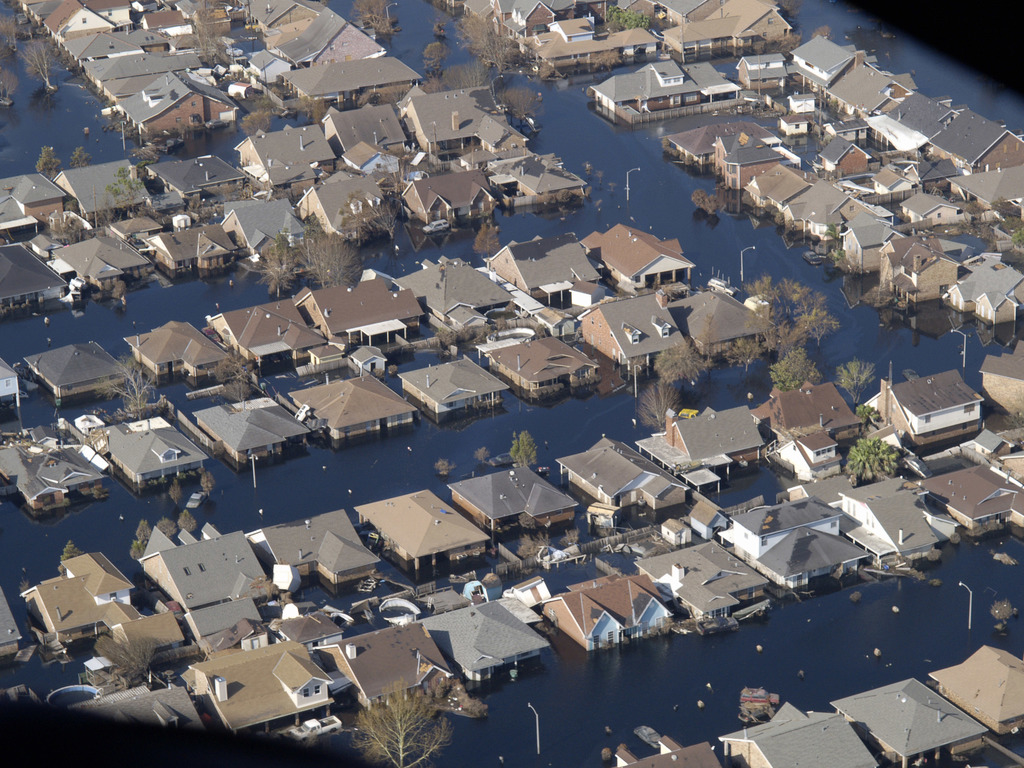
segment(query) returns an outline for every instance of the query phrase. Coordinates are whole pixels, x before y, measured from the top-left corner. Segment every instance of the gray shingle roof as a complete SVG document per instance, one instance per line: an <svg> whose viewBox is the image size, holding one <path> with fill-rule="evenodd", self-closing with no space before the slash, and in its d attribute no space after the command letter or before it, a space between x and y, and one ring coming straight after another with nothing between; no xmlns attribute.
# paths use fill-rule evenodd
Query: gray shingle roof
<svg viewBox="0 0 1024 768"><path fill-rule="evenodd" d="M970 110L964 110L951 121L947 127L931 138L931 143L936 147L971 164L977 163L987 151L1009 131L1001 124L983 117Z"/></svg>
<svg viewBox="0 0 1024 768"><path fill-rule="evenodd" d="M862 725L875 737L891 747L901 756L910 757L984 734L988 730L961 710L915 679L909 679L830 702L838 711Z"/></svg>
<svg viewBox="0 0 1024 768"><path fill-rule="evenodd" d="M769 550L761 555L758 561L764 568L784 578L788 578L832 568L867 556L866 552L838 536L809 528L797 528L786 535Z"/></svg>
<svg viewBox="0 0 1024 768"><path fill-rule="evenodd" d="M149 166L149 171L182 194L190 194L198 192L205 188L221 184L241 182L246 177L243 173L213 154L204 156L183 160L168 160Z"/></svg>
<svg viewBox="0 0 1024 768"><path fill-rule="evenodd" d="M249 596L216 604L188 612L189 622L199 639L204 638L232 627L244 618L257 623L261 621L261 617L253 599Z"/></svg>
<svg viewBox="0 0 1024 768"><path fill-rule="evenodd" d="M548 642L496 601L428 617L420 622L443 653L466 671L482 671L512 660L522 654L543 650L549 646Z"/></svg>
<svg viewBox="0 0 1024 768"><path fill-rule="evenodd" d="M67 285L65 281L45 265L23 245L19 244L0 246L0 300L13 299Z"/></svg>
<svg viewBox="0 0 1024 768"><path fill-rule="evenodd" d="M375 564L380 560L363 546L345 510L339 509L304 519L263 528L262 533L265 543L255 545L268 550L275 561L295 566L315 562L329 572L338 573ZM258 541L258 532L249 535L251 541Z"/></svg>
<svg viewBox="0 0 1024 768"><path fill-rule="evenodd" d="M392 85L414 83L420 80L421 76L398 59L390 56L348 60L294 70L283 75L283 79L298 91L309 96L331 96L364 89L385 88Z"/></svg>
<svg viewBox="0 0 1024 768"><path fill-rule="evenodd" d="M511 295L481 272L459 259L450 260L443 257L439 264L425 264L423 269L412 272L396 281L398 285L411 291L426 304L427 308L439 314L444 315L461 306L484 310L508 304L512 299Z"/></svg>
<svg viewBox="0 0 1024 768"><path fill-rule="evenodd" d="M25 360L31 368L39 373L47 382L59 387L68 387L78 384L83 384L115 376L118 370L118 362L94 341L84 343L77 343L27 356Z"/></svg>
<svg viewBox="0 0 1024 768"><path fill-rule="evenodd" d="M286 232L295 237L301 236L304 230L303 222L295 216L291 205L287 199L274 199L269 201L251 200L225 202L224 208L225 220L233 213L248 247L255 250L267 241L273 241L281 232Z"/></svg>
<svg viewBox="0 0 1024 768"><path fill-rule="evenodd" d="M577 506L575 499L560 491L528 468L520 467L513 470L504 470L450 484L449 488L461 495L491 519L500 519L518 515L525 512L533 516L541 516Z"/></svg>
<svg viewBox="0 0 1024 768"><path fill-rule="evenodd" d="M481 396L509 389L506 385L469 359L462 358L457 360L401 373L398 376L435 402L442 404L460 400L470 395Z"/></svg>
<svg viewBox="0 0 1024 768"><path fill-rule="evenodd" d="M142 431L133 431L119 424L108 428L108 446L111 454L134 474L141 475L157 470L189 465L194 462L208 458L205 453L187 438L172 427L159 427Z"/></svg>
<svg viewBox="0 0 1024 768"><path fill-rule="evenodd" d="M121 160L62 170L55 179L55 183L78 200L81 213L90 215L114 204L113 196L109 193L108 188L116 183L118 170L122 168L134 169L129 160ZM145 189L136 192L133 204L141 203L145 197Z"/></svg>
<svg viewBox="0 0 1024 768"><path fill-rule="evenodd" d="M208 428L234 452L243 452L253 449L259 449L285 442L289 439L308 434L309 429L295 419L282 407L275 403L268 405L262 401L252 401L235 405L223 404L194 412L195 418Z"/></svg>

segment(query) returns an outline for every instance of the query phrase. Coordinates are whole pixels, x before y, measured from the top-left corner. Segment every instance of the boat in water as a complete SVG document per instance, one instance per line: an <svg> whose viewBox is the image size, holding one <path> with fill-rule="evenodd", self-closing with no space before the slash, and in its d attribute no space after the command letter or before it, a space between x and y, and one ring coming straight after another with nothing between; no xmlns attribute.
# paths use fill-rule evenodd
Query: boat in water
<svg viewBox="0 0 1024 768"><path fill-rule="evenodd" d="M634 729L634 734L646 743L655 748L660 748L661 735L651 727L645 725L641 725Z"/></svg>

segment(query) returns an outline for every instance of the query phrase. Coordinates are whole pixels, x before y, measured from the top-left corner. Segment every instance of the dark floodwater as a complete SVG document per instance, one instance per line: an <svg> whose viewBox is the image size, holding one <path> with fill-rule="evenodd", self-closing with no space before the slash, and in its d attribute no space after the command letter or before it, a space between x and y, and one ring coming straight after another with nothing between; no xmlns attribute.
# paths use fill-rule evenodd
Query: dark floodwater
<svg viewBox="0 0 1024 768"><path fill-rule="evenodd" d="M630 732L643 722L688 744L735 730L738 688L762 684L803 708L824 709L832 699L957 662L984 641L1021 653L1017 624L1007 638L989 638L987 609L997 595L1021 604L1019 575L991 560L990 549L999 546L1024 561L1018 540L948 547L937 575L945 584L938 589L906 580L866 586L856 607L844 592L777 610L768 623L719 638L670 637L591 657L562 642L541 671L485 691L492 716L484 722L455 718L455 742L445 755L444 765L496 764L500 753L513 765L595 765L602 747L624 742L641 749ZM748 218L723 215L714 227L694 218L690 197L695 188L711 189L711 179L696 179L662 157L660 137L691 125L678 120L631 131L612 126L588 110L585 78L530 85L543 94L543 130L533 143L534 151L555 153L579 174L587 161L603 174L586 206L562 217L525 214L499 218L502 243L571 231L581 236L625 221L665 238L678 237L702 281L719 272L738 282L740 249L756 244L744 263L748 280L763 272L808 282L824 292L843 326L816 354L824 373L855 355L875 363L879 370L913 368L923 374L959 365L961 337L945 333L950 321L942 312L913 328L881 322L878 312L866 306L849 307L841 291L842 278L804 263L799 246L787 250L772 227L756 228ZM644 434L632 425L634 402L628 389L606 399L569 400L552 409L527 405L508 395L502 412L464 424L440 428L425 420L408 433L335 451L310 447L308 455L258 469L255 489L250 474L209 462L218 485L201 515L224 531L253 528L423 488L448 493L432 469L439 456L456 463L455 479L476 469L472 454L483 445L494 455L509 449L512 431L528 429L539 442L541 464L587 448L605 434L631 443ZM93 339L117 356L129 351L122 338L175 318L202 325L204 316L266 300L266 289L242 269L229 278L148 287L130 294L125 310L91 304L80 318L66 312L14 321L0 325L0 356L11 363L53 345ZM138 569L127 553L139 518L153 522L174 510L166 495L135 497L112 480L109 500L75 508L62 518L36 524L9 502L0 503L0 584L20 617L19 583L53 577L63 545L72 538L82 550L102 550L129 575ZM41 144L52 144L65 159L83 141L82 124L90 126L89 150L97 161L123 157L120 134L102 131L101 103L68 78L52 98L33 96L34 83L15 58L21 81L14 108L0 115L0 176L31 170ZM800 23L805 31L828 23L836 35L872 49L894 71L912 70L925 93L947 95L1015 128L1024 126L1022 101L903 38L885 39L864 16L843 5L806 1ZM446 255L472 259L472 233L460 233L416 251L406 232L399 232L397 257L390 245L367 249L367 265L397 275L417 268L418 260ZM764 367L752 367L748 376L740 369L716 371L691 396L694 405L725 407L767 394ZM402 0L397 8L402 28L390 49L415 69L439 11L425 2ZM26 682L43 690L74 682L81 665L44 667L37 661L0 671L0 686ZM722 494L725 505L778 491L780 482L764 471L736 482ZM191 153L216 152L231 160L239 135L226 130L187 148ZM974 332L967 341L967 381L979 386L978 364L988 351ZM52 423L55 409L39 396L24 405L24 424ZM966 635L966 596L957 581L970 583L976 595L974 636ZM160 390L187 411L208 405L186 401L184 384ZM529 701L541 715L542 756L533 756L533 722ZM298 383L288 376L267 379L272 389L287 391ZM64 408L59 414L71 418L97 405ZM623 192L626 171L634 166L629 204ZM454 49L450 64L467 61L466 53ZM351 9L348 2L331 4L344 15ZM423 365L423 357L403 363L403 369ZM875 646L884 651L880 662L870 655ZM580 574L555 574L560 583Z"/></svg>

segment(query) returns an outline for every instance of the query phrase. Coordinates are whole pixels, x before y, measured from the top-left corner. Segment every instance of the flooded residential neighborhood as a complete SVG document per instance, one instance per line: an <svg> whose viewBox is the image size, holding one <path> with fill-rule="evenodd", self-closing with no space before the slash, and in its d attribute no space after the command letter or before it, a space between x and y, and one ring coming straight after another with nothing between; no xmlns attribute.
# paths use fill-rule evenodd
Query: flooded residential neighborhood
<svg viewBox="0 0 1024 768"><path fill-rule="evenodd" d="M766 0L525 3L517 0L220 3L21 0L0 7L0 432L0 699L11 706L229 734L380 765L615 765L786 766L814 753L823 765L1022 765L1024 703L993 692L1017 689L1024 651L1016 638L1024 519L1024 353L1016 350L1023 285L1024 100L850 5ZM384 736L399 721L420 737L400 756Z"/></svg>

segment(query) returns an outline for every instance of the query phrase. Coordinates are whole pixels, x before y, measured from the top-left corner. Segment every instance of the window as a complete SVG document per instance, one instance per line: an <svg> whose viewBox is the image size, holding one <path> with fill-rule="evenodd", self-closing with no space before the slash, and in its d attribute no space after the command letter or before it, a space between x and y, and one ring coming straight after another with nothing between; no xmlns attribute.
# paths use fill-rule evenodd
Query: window
<svg viewBox="0 0 1024 768"><path fill-rule="evenodd" d="M973 413L975 409L976 404L975 403L971 403L964 406L964 413Z"/></svg>
<svg viewBox="0 0 1024 768"><path fill-rule="evenodd" d="M318 695L321 693L322 685L318 684L314 686L314 695Z"/></svg>
<svg viewBox="0 0 1024 768"><path fill-rule="evenodd" d="M184 573L186 576L190 576L191 574L190 570L188 567L184 567L183 569Z"/></svg>
<svg viewBox="0 0 1024 768"><path fill-rule="evenodd" d="M309 697L310 693L310 688L306 687L301 690L301 696L305 698L305 697Z"/></svg>

